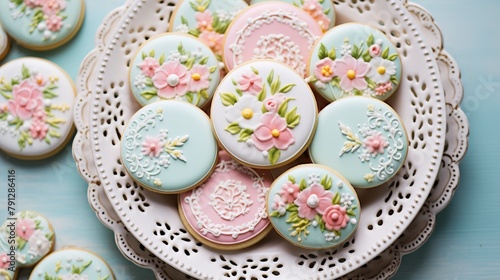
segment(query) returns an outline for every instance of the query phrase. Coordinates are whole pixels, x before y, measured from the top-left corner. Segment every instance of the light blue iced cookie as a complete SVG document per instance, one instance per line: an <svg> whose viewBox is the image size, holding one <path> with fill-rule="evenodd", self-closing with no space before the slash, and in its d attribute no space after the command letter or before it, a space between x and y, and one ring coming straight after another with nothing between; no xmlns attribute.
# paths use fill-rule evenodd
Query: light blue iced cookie
<svg viewBox="0 0 500 280"><path fill-rule="evenodd" d="M131 65L129 75L130 87L134 96L140 104L144 105L161 100L167 100L174 99L186 101L202 108L210 100L220 79L219 63L211 49L191 35L166 33L156 36L144 43L136 53Z"/></svg>
<svg viewBox="0 0 500 280"><path fill-rule="evenodd" d="M78 31L83 21L85 8L83 0L6 0L0 2L0 21L8 34L21 45L27 48L38 50L47 50L55 48L62 45L71 39Z"/></svg>
<svg viewBox="0 0 500 280"><path fill-rule="evenodd" d="M39 264L37 264L31 273L29 279L32 280L67 280L78 280L82 279L89 280L111 280L115 279L112 271L106 262L98 256L85 250L74 248L64 249L53 253L44 258Z"/></svg>
<svg viewBox="0 0 500 280"><path fill-rule="evenodd" d="M271 187L267 201L267 209L272 224L279 234L294 245L310 249L324 249L334 247L341 244L353 234L357 226L360 215L360 206L356 193L348 181L332 169L321 165L307 164L295 167L287 171L275 180Z"/></svg>
<svg viewBox="0 0 500 280"><path fill-rule="evenodd" d="M121 145L121 155L124 166L133 179L141 185L153 191L161 193L179 193L199 185L208 178L217 161L217 144L212 132L209 117L202 111L193 105L180 101L169 100L156 102L148 105L139 110L130 120L123 134Z"/></svg>
<svg viewBox="0 0 500 280"><path fill-rule="evenodd" d="M355 23L338 25L323 35L316 44L310 54L310 59L308 65L308 78L312 87L328 100L333 101L346 96L370 96L382 100L386 100L396 91L401 79L401 61L395 46L382 32L369 26Z"/></svg>
<svg viewBox="0 0 500 280"><path fill-rule="evenodd" d="M0 61L7 55L10 49L10 41L7 35L3 29L1 25L0 26Z"/></svg>
<svg viewBox="0 0 500 280"><path fill-rule="evenodd" d="M332 103L323 109L318 116L318 126L309 150L312 162L328 166L336 170L341 174L354 186L358 188L368 188L377 186L388 181L398 172L405 160L408 148L408 138L401 120L395 111L386 103L370 97L347 97Z"/></svg>
<svg viewBox="0 0 500 280"><path fill-rule="evenodd" d="M333 3L331 0L277 0L279 1L288 3L296 6L307 12L310 16L314 18L324 32L333 27L335 23L335 13ZM271 1L273 0L252 0L250 4L254 4L262 2Z"/></svg>

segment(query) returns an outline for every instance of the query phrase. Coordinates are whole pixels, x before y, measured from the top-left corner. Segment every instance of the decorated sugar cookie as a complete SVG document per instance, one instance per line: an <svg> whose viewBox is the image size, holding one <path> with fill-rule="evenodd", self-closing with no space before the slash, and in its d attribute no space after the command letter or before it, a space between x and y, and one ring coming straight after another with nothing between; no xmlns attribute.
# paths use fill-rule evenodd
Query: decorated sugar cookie
<svg viewBox="0 0 500 280"><path fill-rule="evenodd" d="M212 175L204 184L189 192L184 193L179 196L179 209L182 220L188 230L201 242L211 247L219 249L236 250L252 245L262 239L270 230L266 209L266 195L272 182L270 174L264 171L257 171L240 164L231 158L225 151L219 153L219 161Z"/></svg>
<svg viewBox="0 0 500 280"><path fill-rule="evenodd" d="M265 60L257 60L240 66L228 73L219 86L213 98L211 110L211 117L216 136L222 147L234 158L243 164L257 168L263 168L267 169L282 166L296 159L308 146L315 129L317 112L315 99L309 87L299 75L289 67L277 62Z"/></svg>
<svg viewBox="0 0 500 280"><path fill-rule="evenodd" d="M296 72L305 77L307 65L306 63L309 53L312 49L315 42L323 32L318 24L309 14L291 4L275 1L256 4L241 12L229 27L226 33L223 56L226 67L230 70L236 66L253 59L269 59L284 63L295 69Z"/></svg>
<svg viewBox="0 0 500 280"><path fill-rule="evenodd" d="M78 31L83 21L85 8L83 0L47 0L43 1L31 0L20 1L16 0L6 0L0 2L0 21L9 35L22 46L36 50L47 50L55 48L62 45L71 39Z"/></svg>
<svg viewBox="0 0 500 280"><path fill-rule="evenodd" d="M69 248L54 252L42 260L32 271L29 277L29 280L60 280L58 279L67 280L91 280L114 280L115 278L112 271L106 262L100 257L86 250L74 248Z"/></svg>
<svg viewBox="0 0 500 280"><path fill-rule="evenodd" d="M286 172L274 181L267 199L267 208L272 224L279 234L294 245L310 249L322 249L331 248L343 243L355 232L360 216L360 206L356 193L348 181L332 169L319 165L307 164L295 167Z"/></svg>
<svg viewBox="0 0 500 280"><path fill-rule="evenodd" d="M310 16L314 18L324 32L333 27L335 23L335 15L333 3L331 0L279 0L279 1L288 3L300 8L309 14ZM254 4L262 2L271 1L269 0L252 0L251 3Z"/></svg>
<svg viewBox="0 0 500 280"><path fill-rule="evenodd" d="M401 60L395 47L383 33L376 29L362 24L351 23L338 26L327 32L318 42L311 53L308 69L309 80L314 89L329 101L333 101L346 96L369 96L382 100L386 100L396 91L401 79Z"/></svg>
<svg viewBox="0 0 500 280"><path fill-rule="evenodd" d="M217 144L214 138L208 116L198 108L185 102L169 100L156 102L148 105L139 110L130 120L123 134L121 142L121 158L126 169L133 179L141 185L153 191L161 193L179 193L200 185L210 174L216 162L217 156Z"/></svg>
<svg viewBox="0 0 500 280"><path fill-rule="evenodd" d="M212 96L220 79L219 63L212 51L198 40L190 35L166 33L152 38L141 46L133 59L129 74L130 87L135 98L143 105L162 100L176 99L186 101L200 107L204 106Z"/></svg>
<svg viewBox="0 0 500 280"><path fill-rule="evenodd" d="M182 0L176 5L177 7L173 14L170 24L170 31L188 33L198 38L205 44L211 48L221 62L222 56L223 39L227 28L238 13L249 5L243 0Z"/></svg>
<svg viewBox="0 0 500 280"><path fill-rule="evenodd" d="M21 211L13 217L4 222L0 229L0 279L15 279L20 268L33 266L49 253L53 249L55 241L54 231L49 221L44 217L38 213L31 211ZM15 243L17 247L14 247L14 241Z"/></svg>
<svg viewBox="0 0 500 280"><path fill-rule="evenodd" d="M358 188L368 188L377 186L386 182L394 177L405 161L408 149L408 138L403 123L397 114L389 105L376 99L368 97L347 97L332 103L323 109L318 116L318 127L310 147L310 155L313 162L331 167L340 173L354 186Z"/></svg>
<svg viewBox="0 0 500 280"><path fill-rule="evenodd" d="M8 53L10 49L10 41L7 35L3 29L1 25L0 26L0 60L2 60Z"/></svg>
<svg viewBox="0 0 500 280"><path fill-rule="evenodd" d="M73 130L73 117L71 109L74 101L76 92L73 82L61 68L49 61L36 58L22 58L6 63L0 67L0 149L15 157L23 159L39 159L48 157L60 151L71 138Z"/></svg>

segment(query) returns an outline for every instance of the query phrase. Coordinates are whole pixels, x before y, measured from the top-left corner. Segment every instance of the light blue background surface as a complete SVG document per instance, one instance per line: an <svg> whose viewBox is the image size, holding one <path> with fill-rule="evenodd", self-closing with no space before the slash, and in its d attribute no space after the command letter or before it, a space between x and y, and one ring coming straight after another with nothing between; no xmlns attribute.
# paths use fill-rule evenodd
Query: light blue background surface
<svg viewBox="0 0 500 280"><path fill-rule="evenodd" d="M417 251L403 258L402 264L394 279L498 279L500 275L500 185L497 179L500 169L499 121L500 117L500 67L494 62L499 61L498 55L500 32L499 23L500 1L494 0L475 1L471 0L413 0L430 11L441 28L444 35L445 48L457 61L461 69L465 95L462 107L470 120L471 132L468 152L461 165L461 182L450 205L438 215L436 228L427 243ZM5 207L7 168L15 168L17 172L18 194L18 208L39 211L52 220L57 235L57 248L70 245L77 245L95 252L107 259L119 280L140 279L153 279L153 274L128 262L120 253L114 243L113 234L98 221L88 204L86 183L79 176L71 155L71 148L69 145L61 154L41 162L26 162L12 159L0 152L0 176L4 181L0 183L0 220L6 217ZM42 53L32 52L15 46L6 60L22 56L35 56L44 57L61 65L75 79L80 62L94 46L94 33L106 13L122 4L122 0L87 0L87 14L81 32L68 44L56 50ZM29 272L26 268L19 279L26 279Z"/></svg>

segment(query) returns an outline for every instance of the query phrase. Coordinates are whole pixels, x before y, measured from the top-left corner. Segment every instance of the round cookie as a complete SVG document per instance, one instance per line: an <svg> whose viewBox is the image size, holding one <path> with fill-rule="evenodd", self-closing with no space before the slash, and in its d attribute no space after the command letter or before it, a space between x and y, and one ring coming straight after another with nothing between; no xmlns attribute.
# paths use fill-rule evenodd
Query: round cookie
<svg viewBox="0 0 500 280"><path fill-rule="evenodd" d="M267 210L272 224L279 234L291 243L297 246L309 249L323 249L330 248L340 245L354 233L360 217L360 204L355 191L346 179L333 170L322 165L306 164L297 166L289 170L276 179L272 185L267 200Z"/></svg>
<svg viewBox="0 0 500 280"><path fill-rule="evenodd" d="M179 210L182 221L191 234L195 236L198 240L206 245L217 249L234 250L245 248L261 240L270 230L266 207L266 195L272 182L271 175L264 171L257 171L242 165L233 160L226 152L222 151L219 154L219 161L212 175L204 184L189 192L179 194Z"/></svg>
<svg viewBox="0 0 500 280"><path fill-rule="evenodd" d="M227 28L237 14L249 5L243 0L183 0L178 3L170 21L170 31L188 33L198 38L204 43L212 49L220 61L222 61L222 56L223 39Z"/></svg>
<svg viewBox="0 0 500 280"><path fill-rule="evenodd" d="M40 51L52 49L61 46L73 38L80 28L84 18L84 13L85 9L83 0L47 0L43 1L37 0L27 0L23 1L0 1L0 21L9 35L19 44L27 48Z"/></svg>
<svg viewBox="0 0 500 280"><path fill-rule="evenodd" d="M1 25L0 26L0 61L5 58L5 57L8 53L10 49L10 42L9 38L3 29Z"/></svg>
<svg viewBox="0 0 500 280"><path fill-rule="evenodd" d="M194 37L186 34L179 34L165 33L151 38L140 47L132 60L129 75L130 87L133 95L138 101L143 106L159 100L165 100L176 99L186 101L197 106L202 107L210 100L220 80L219 63L214 54L210 49Z"/></svg>
<svg viewBox="0 0 500 280"><path fill-rule="evenodd" d="M357 96L344 98L330 104L319 113L318 120L318 126L309 150L311 159L315 163L326 165L338 171L354 186L358 188L371 188L387 182L395 175L404 163L408 149L408 138L403 123L395 111L386 103L370 97Z"/></svg>
<svg viewBox="0 0 500 280"><path fill-rule="evenodd" d="M44 217L38 213L31 211L21 211L11 218L4 222L0 229L0 279L15 279L20 268L25 267L30 267L34 265L47 255L53 249L55 241L54 231L49 221ZM17 250L13 243L15 240L17 247Z"/></svg>
<svg viewBox="0 0 500 280"><path fill-rule="evenodd" d="M37 58L22 58L3 64L0 69L0 149L12 156L23 159L42 159L53 155L65 147L66 143L70 140L74 130L72 108L76 93L73 82L66 72L52 62Z"/></svg>
<svg viewBox="0 0 500 280"><path fill-rule="evenodd" d="M29 276L29 280L77 279L110 280L114 280L115 278L113 272L105 261L100 257L86 250L74 248L69 248L57 251L47 256L38 264L34 268Z"/></svg>
<svg viewBox="0 0 500 280"><path fill-rule="evenodd" d="M308 66L308 79L312 87L328 100L333 101L346 96L369 96L382 100L386 100L396 91L401 79L401 60L395 47L385 34L378 30L369 26L355 23L338 25L326 33L319 39L310 55Z"/></svg>
<svg viewBox="0 0 500 280"><path fill-rule="evenodd" d="M121 155L122 161L127 171L137 183L153 191L161 193L179 193L199 185L209 177L217 160L217 144L212 132L208 116L198 108L188 103L181 101L170 100L156 102L148 105L139 110L130 120L123 134L121 142Z"/></svg>
<svg viewBox="0 0 500 280"><path fill-rule="evenodd" d="M315 131L317 114L316 101L307 83L292 69L286 65L268 60L257 60L239 66L226 75L219 86L212 101L211 116L215 134L221 146L236 160L248 166L267 169L281 166L291 162L298 157L308 146Z"/></svg>
<svg viewBox="0 0 500 280"><path fill-rule="evenodd" d="M301 76L306 77L306 60L315 42L323 33L319 25L309 14L291 4L275 1L256 4L251 6L239 14L226 31L223 56L226 67L230 70L244 62L255 59L270 59L287 64L300 74Z"/></svg>
<svg viewBox="0 0 500 280"><path fill-rule="evenodd" d="M325 32L329 29L334 27L335 21L335 13L333 3L331 0L279 0L279 1L288 3L300 8L309 14L320 26L323 32ZM253 4L270 1L271 0L252 0L250 4Z"/></svg>

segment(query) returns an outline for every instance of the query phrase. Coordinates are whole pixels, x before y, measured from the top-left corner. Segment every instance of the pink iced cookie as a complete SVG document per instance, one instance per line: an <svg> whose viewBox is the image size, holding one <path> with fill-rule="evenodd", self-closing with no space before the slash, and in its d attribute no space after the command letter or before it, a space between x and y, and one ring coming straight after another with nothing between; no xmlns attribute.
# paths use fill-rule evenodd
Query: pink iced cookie
<svg viewBox="0 0 500 280"><path fill-rule="evenodd" d="M226 67L230 70L246 61L254 59L273 59L287 64L296 70L300 74L306 76L306 60L315 42L322 33L322 29L314 19L308 14L302 10L290 4L281 2L276 2L272 1L253 5L239 14L229 27L226 32L223 56Z"/></svg>
<svg viewBox="0 0 500 280"><path fill-rule="evenodd" d="M211 177L202 185L191 191L179 195L179 209L181 218L188 231L204 244L217 249L234 250L241 249L253 245L264 237L270 230L268 217L266 211L266 195L272 182L270 174L264 171L257 171L239 164L223 151L219 153L219 161Z"/></svg>

